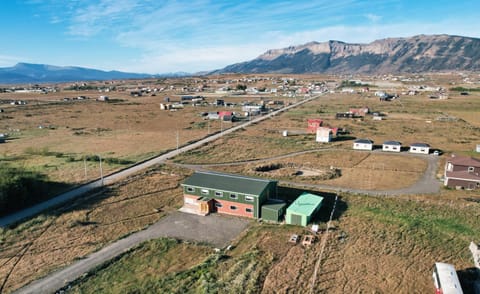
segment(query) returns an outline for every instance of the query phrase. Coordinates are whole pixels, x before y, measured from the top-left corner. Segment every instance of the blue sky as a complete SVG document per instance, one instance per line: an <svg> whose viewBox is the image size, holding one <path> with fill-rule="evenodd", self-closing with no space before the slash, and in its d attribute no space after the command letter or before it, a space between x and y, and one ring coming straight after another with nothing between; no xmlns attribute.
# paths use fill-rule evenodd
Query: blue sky
<svg viewBox="0 0 480 294"><path fill-rule="evenodd" d="M406 37L421 34L447 34L480 37L478 22L480 15L480 1L380 0L320 0L300 1L242 0L220 1L198 0L26 0L3 0L0 9L0 32L3 39L0 46L0 67L12 66L18 62L43 63L63 66L67 65L89 67L107 70L117 70L150 73L159 73L180 71L193 72L216 69L230 64L253 59L267 50L302 44L312 41L340 40L347 42L366 43L385 37Z"/></svg>

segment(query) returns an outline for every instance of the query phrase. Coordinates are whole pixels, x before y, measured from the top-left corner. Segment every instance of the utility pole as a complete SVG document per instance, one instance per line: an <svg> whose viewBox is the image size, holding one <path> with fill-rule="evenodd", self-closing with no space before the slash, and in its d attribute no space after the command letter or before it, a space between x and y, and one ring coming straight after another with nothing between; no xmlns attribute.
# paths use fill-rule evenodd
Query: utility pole
<svg viewBox="0 0 480 294"><path fill-rule="evenodd" d="M100 171L101 182L101 186L105 185L104 184L103 172L102 163L102 159L100 155L98 155L99 159Z"/></svg>
<svg viewBox="0 0 480 294"><path fill-rule="evenodd" d="M87 169L86 160L86 156L84 156L84 172L85 180L87 180Z"/></svg>
<svg viewBox="0 0 480 294"><path fill-rule="evenodd" d="M179 132L177 129L176 134L176 148L178 151L179 147Z"/></svg>

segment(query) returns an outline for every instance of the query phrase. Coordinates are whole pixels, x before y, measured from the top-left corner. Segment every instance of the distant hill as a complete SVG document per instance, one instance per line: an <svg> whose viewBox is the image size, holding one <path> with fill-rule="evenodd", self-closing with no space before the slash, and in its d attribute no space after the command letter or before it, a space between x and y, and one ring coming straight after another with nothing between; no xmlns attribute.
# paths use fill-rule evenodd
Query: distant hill
<svg viewBox="0 0 480 294"><path fill-rule="evenodd" d="M346 73L404 73L454 71L480 71L480 39L459 36L443 35L420 35L407 38L390 38L378 40L368 44L350 44L339 41L313 42L298 46L292 46L287 48L269 50L255 59L245 62L234 64L211 73Z"/></svg>
<svg viewBox="0 0 480 294"><path fill-rule="evenodd" d="M163 76L174 76L177 74L154 75L122 72L118 71L107 71L78 67L63 67L50 65L40 64L19 63L12 67L0 68L0 84L12 84L33 83L56 82L82 81L97 80L131 79L149 78Z"/></svg>

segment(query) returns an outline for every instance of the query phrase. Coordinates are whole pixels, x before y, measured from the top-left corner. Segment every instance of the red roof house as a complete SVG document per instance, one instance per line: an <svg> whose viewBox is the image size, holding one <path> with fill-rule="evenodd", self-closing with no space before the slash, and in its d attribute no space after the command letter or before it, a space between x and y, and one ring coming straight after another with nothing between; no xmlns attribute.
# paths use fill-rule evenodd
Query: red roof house
<svg viewBox="0 0 480 294"><path fill-rule="evenodd" d="M317 128L321 127L323 123L324 122L320 119L308 119L307 121L308 125L307 130L308 133L316 133Z"/></svg>

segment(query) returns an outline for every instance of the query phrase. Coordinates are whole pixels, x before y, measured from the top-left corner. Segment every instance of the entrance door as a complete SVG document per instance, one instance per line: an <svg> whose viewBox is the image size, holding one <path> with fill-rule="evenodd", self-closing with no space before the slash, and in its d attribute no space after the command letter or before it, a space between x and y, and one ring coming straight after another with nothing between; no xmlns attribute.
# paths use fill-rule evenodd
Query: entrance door
<svg viewBox="0 0 480 294"><path fill-rule="evenodd" d="M291 224L296 225L300 225L301 227L302 223L302 217L301 215L291 214Z"/></svg>
<svg viewBox="0 0 480 294"><path fill-rule="evenodd" d="M201 201L203 202L200 202L200 213L205 214L209 214L210 210L209 212L209 203L205 201Z"/></svg>

